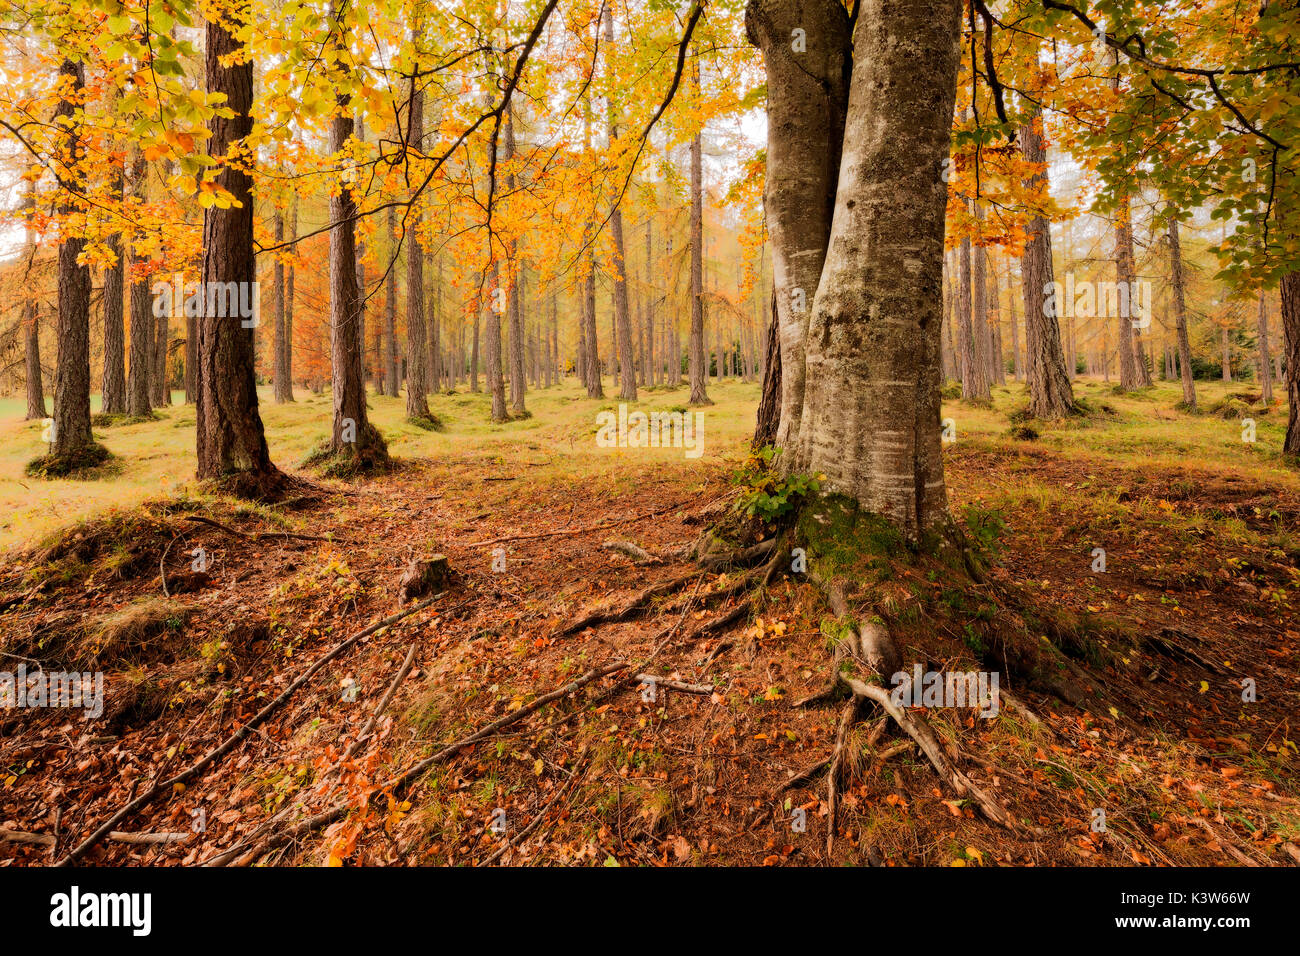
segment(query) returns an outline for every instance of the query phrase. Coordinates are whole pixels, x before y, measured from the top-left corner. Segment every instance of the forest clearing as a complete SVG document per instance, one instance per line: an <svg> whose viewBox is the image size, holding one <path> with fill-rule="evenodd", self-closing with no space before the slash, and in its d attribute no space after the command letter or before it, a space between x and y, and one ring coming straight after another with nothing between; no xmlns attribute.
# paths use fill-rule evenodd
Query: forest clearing
<svg viewBox="0 0 1300 956"><path fill-rule="evenodd" d="M0 868L5 894L44 931L109 930L187 944L219 900L240 923L272 920L286 942L344 944L335 924L423 912L430 891L391 872L530 869L674 871L678 895L695 869L753 870L771 899L776 870L803 868L794 895L821 898L814 881L852 866L891 916L927 927L941 898L987 914L1015 905L1055 935L1151 928L1230 933L1283 923L1300 851L1300 1L1193 0L13 0L0 20L0 474ZM438 899L522 932L548 921L488 905L534 894L470 877ZM610 903L570 885L586 912L626 920L629 883L601 881ZM679 939L715 938L675 921Z"/></svg>
<svg viewBox="0 0 1300 956"><path fill-rule="evenodd" d="M817 588L793 579L771 586L729 631L692 634L737 607L736 572L707 573L673 557L742 487L732 481L746 460L757 385L724 383L700 425L706 453L692 462L678 449L596 448L594 414L617 403L591 401L572 383L535 393L535 416L498 430L482 426L487 395L431 396L444 433L403 426L399 400L376 396L373 416L403 460L398 472L359 486L326 483L299 502L253 506L162 478L192 469L192 454L176 436L187 409L165 408L160 421L114 427L109 434L134 463L111 481L126 497L69 528L86 483L37 485L42 500L21 501L20 455L4 463L6 509L58 528L5 572L4 593L27 599L4 616L14 651L45 653L106 673L105 715L80 739L57 711L6 742L4 760L19 778L0 792L0 817L26 831L48 830L61 798L95 821L126 801L129 780L161 778L206 752L344 634L399 609L395 592L411 557L444 552L459 581L442 603L376 634L326 668L226 770L215 768L135 821L142 831L188 833L197 810L208 817L204 835L172 845L101 844L98 863L199 863L274 834L277 815L297 799L307 817L342 799L362 805L378 784L448 743L607 662L646 660L663 631L677 629L648 672L710 693L615 691L613 675L437 769L390 807L372 807L326 838L314 832L272 851L270 862L325 862L331 853L369 864L543 863L866 863L965 865L1286 863L1300 836L1292 723L1300 704L1300 624L1296 610L1300 478L1282 463L1276 409L1262 416L1258 442L1243 454L1236 420L1177 416L1178 388L1166 383L1133 397L1088 380L1076 393L1110 410L1101 422L1044 427L1035 439L1012 436L1010 417L1024 389L995 387L993 408L948 406L958 437L944 452L954 509L991 548L986 582L961 592L926 583L921 568L877 568L906 657L962 670L1026 615L1081 642L1070 651L1090 680L1090 703L1071 706L1015 676L1002 685L1043 723L1016 714L935 721L967 757L972 775L1041 833L1015 840L942 787L915 748L871 723L854 729L833 854L826 856L824 772L781 790L824 758L836 735L838 708L791 708L826 683L830 666ZM306 454L324 423L320 397L266 408L267 437L278 461ZM564 624L687 574L636 618L555 636ZM338 759L388 690L409 648L414 661L365 758ZM505 856L490 823L498 806L517 821L543 823ZM685 389L647 392L638 408L671 408L685 401ZM1246 711L1237 674L1251 674L1271 691ZM37 441L39 425L6 423L7 447ZM603 545L622 540L662 558L648 565ZM76 799L88 770L110 784L91 800ZM785 802L808 809L808 831L792 834ZM47 845L10 847L32 863L49 856ZM212 556L206 575L189 569L195 547ZM1106 838L1090 829L1094 808L1107 810ZM1213 404L1238 388L1209 385L1202 400ZM1106 548L1106 572L1092 571L1097 546ZM316 794L336 762L344 772Z"/></svg>

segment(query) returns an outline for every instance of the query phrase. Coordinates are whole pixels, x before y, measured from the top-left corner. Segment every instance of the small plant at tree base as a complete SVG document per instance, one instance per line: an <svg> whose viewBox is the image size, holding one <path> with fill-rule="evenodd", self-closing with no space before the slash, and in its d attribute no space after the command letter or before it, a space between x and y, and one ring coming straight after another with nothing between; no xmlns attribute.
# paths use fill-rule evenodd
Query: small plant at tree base
<svg viewBox="0 0 1300 956"><path fill-rule="evenodd" d="M776 474L770 467L776 449L768 446L750 455L732 480L744 490L736 503L736 508L748 516L770 524L795 514L803 500L820 489L819 477L802 474L783 476Z"/></svg>

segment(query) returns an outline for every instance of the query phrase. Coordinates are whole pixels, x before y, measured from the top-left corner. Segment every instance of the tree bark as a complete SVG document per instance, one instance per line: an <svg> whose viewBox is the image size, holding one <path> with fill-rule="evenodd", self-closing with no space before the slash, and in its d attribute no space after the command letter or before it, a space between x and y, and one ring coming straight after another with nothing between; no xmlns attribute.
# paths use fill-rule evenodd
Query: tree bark
<svg viewBox="0 0 1300 956"><path fill-rule="evenodd" d="M754 434L750 447L755 451L775 443L780 422L782 391L782 363L778 293L774 284L771 301L771 319L767 335L765 354L765 366Z"/></svg>
<svg viewBox="0 0 1300 956"><path fill-rule="evenodd" d="M1197 397L1192 372L1185 295L1185 282L1177 217L1171 216L1168 234L1171 264L1173 308L1174 307L1178 348L1178 363L1180 371L1184 403L1191 412L1197 410Z"/></svg>
<svg viewBox="0 0 1300 956"><path fill-rule="evenodd" d="M1132 390L1142 386L1142 376L1138 369L1138 360L1135 346L1133 323L1131 319L1135 274L1130 207L1128 196L1121 196L1119 212L1115 226L1115 255L1117 278L1122 298L1125 294L1123 290L1128 289L1129 315L1118 316L1119 332L1120 385L1123 390Z"/></svg>
<svg viewBox="0 0 1300 956"><path fill-rule="evenodd" d="M85 85L84 65L65 58L59 70L59 79L63 87L54 116L54 125L64 127L57 178L61 192L60 212L69 228L59 247L57 283L58 287L57 350L53 420L55 431L46 470L52 473L75 469L102 459L104 453L94 445L90 420L89 312L91 285L89 267L77 263L86 245L84 238L71 233L70 219L77 211L73 193L81 193L85 179L82 164L86 158L82 138L82 124L75 119Z"/></svg>
<svg viewBox="0 0 1300 956"><path fill-rule="evenodd" d="M205 297L204 315L199 319L197 438L198 478L220 481L236 494L263 498L276 492L285 478L271 463L258 408L254 366L254 328L238 317L209 315ZM201 282L203 290L231 282L250 293L247 301L255 302L256 269L253 234L254 212L251 175L236 165L224 165L217 177L217 185L227 190L238 203L224 210L213 206L204 211ZM206 23L205 73L208 92L225 94L225 105L235 114L229 118L214 116L209 122L209 154L221 161L250 134L254 68L241 45L221 23Z"/></svg>
<svg viewBox="0 0 1300 956"><path fill-rule="evenodd" d="M707 372L704 338L702 181L702 136L698 131L692 139L690 149L691 200L690 223L690 336L689 347L690 405L712 404L706 392ZM693 89L698 98L699 86L698 60L694 58L692 69Z"/></svg>
<svg viewBox="0 0 1300 956"><path fill-rule="evenodd" d="M280 404L292 401L292 391L287 378L288 371L285 366L286 349L286 328L285 321L286 281L284 264L277 250L273 268L274 325L273 362L273 395L275 403ZM281 211L277 209L274 216L274 241L277 246L282 244L284 237L284 220Z"/></svg>
<svg viewBox="0 0 1300 956"><path fill-rule="evenodd" d="M940 354L942 265L947 186L939 174L949 153L958 66L960 0L864 0L855 29L853 71L833 225L807 335L805 396L797 453L788 461L788 470L825 476L822 491L847 495L862 507L894 521L915 542L948 525L947 500L940 449Z"/></svg>
<svg viewBox="0 0 1300 956"><path fill-rule="evenodd" d="M491 420L495 423L501 423L508 420L508 415L502 364L501 316L503 310L499 266L494 262L491 268L491 277L489 285L491 299L486 320L486 371L487 387L491 396Z"/></svg>
<svg viewBox="0 0 1300 956"><path fill-rule="evenodd" d="M406 248L407 379L406 414L408 421L426 420L430 418L426 395L427 387L427 350L424 299L424 253L419 236L420 207L416 205L409 208L407 219L411 223L405 234ZM423 93L418 87L416 79L411 79L409 86L409 141L414 148L421 149L424 136Z"/></svg>
<svg viewBox="0 0 1300 956"><path fill-rule="evenodd" d="M1300 272L1294 271L1282 276L1280 293L1285 355L1285 379L1289 409L1287 429L1284 444L1284 454L1300 458L1300 356Z"/></svg>
<svg viewBox="0 0 1300 956"><path fill-rule="evenodd" d="M126 409L124 300L124 263L121 233L117 233L110 237L108 244L115 257L114 263L103 271L104 361L102 383L102 411L106 414L124 414ZM122 168L114 164L112 191L120 201L124 196L124 176Z"/></svg>
<svg viewBox="0 0 1300 956"><path fill-rule="evenodd" d="M1054 278L1050 225L1045 218L1035 217L1027 223L1027 239L1021 263L1023 309L1025 328L1025 375L1030 397L1030 415L1047 420L1065 418L1074 408L1072 389L1063 351L1059 321L1060 305L1053 296L1053 309L1046 308L1047 298L1053 288ZM1036 109L1020 132L1022 157L1036 170L1027 182L1028 189L1047 191L1046 145L1043 135L1041 109Z"/></svg>
<svg viewBox="0 0 1300 956"><path fill-rule="evenodd" d="M1265 292L1261 289L1258 300L1257 337L1258 337L1259 375L1261 390L1261 400L1267 404L1271 404L1273 397L1271 356L1269 336L1267 302Z"/></svg>

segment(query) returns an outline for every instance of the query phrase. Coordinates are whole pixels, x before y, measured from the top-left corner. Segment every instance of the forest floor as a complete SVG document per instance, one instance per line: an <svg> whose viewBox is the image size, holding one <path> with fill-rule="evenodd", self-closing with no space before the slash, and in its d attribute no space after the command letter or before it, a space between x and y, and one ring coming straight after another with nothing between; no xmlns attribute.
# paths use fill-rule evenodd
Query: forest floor
<svg viewBox="0 0 1300 956"><path fill-rule="evenodd" d="M758 386L715 384L700 427L704 451L597 448L595 414L619 403L588 400L573 383L529 394L532 417L492 428L482 394L433 396L440 433L403 424L401 399L371 396L373 418L402 462L394 473L355 483L327 482L280 505L250 505L204 494L193 485L192 407L165 408L159 421L95 429L117 459L96 480L44 481L22 477L22 464L42 451L39 423L0 423L0 669L104 671L105 707L98 721L62 710L0 711L0 829L36 834L35 842L0 841L0 866L61 858L124 805L218 746L345 638L399 610L398 585L411 558L445 553L454 576L442 598L343 651L219 760L114 826L125 833L183 834L173 844L102 840L84 856L88 864L201 863L223 854L265 864L637 864L1230 865L1300 865L1300 476L1279 458L1286 407L1251 408L1250 386L1198 382L1203 415L1178 413L1174 385L1121 396L1104 382L1078 382L1094 414L1084 420L1012 433L1022 387L996 388L993 408L945 403L957 440L944 448L949 499L991 567L983 583L954 586L901 560L874 572L908 668L973 670L1003 629L1028 626L1044 642L1068 629L1090 699L1075 705L1002 675L1039 723L1006 706L991 720L967 710L930 711L932 723L968 775L1010 809L1014 830L987 821L881 718L870 717L848 734L833 854L826 856L827 772L787 785L831 754L840 708L792 706L825 685L832 673L822 592L793 576L780 576L729 626L707 629L749 591L709 600L736 580L674 557L736 499L734 475L746 456ZM302 393L292 406L262 405L273 459L291 470L328 431L329 398ZM557 636L561 626L656 583L677 582L638 616ZM642 390L640 409L683 409L686 389ZM538 698L615 662L629 665L530 709ZM338 813L263 851L267 839L333 807ZM639 565L604 542L630 541L662 560ZM502 719L500 730L445 756L440 749ZM695 686L693 693L636 681L642 671ZM1242 442L1242 415L1256 420L1256 442ZM212 561L204 573L190 567L197 547ZM1242 679L1252 680L1258 700L1243 702Z"/></svg>

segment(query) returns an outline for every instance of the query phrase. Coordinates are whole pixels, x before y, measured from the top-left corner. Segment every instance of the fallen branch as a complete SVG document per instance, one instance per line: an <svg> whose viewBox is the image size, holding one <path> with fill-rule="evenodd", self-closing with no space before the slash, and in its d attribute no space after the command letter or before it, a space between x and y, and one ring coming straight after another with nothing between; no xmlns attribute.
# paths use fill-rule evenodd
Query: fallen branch
<svg viewBox="0 0 1300 956"><path fill-rule="evenodd" d="M617 540L608 540L602 545L603 549L612 551L625 555L638 564L663 564L662 559L629 541Z"/></svg>
<svg viewBox="0 0 1300 956"><path fill-rule="evenodd" d="M402 682L412 669L416 652L418 645L413 643L401 667L391 683L383 697L355 739L345 752L341 762L345 762L353 756L367 737L378 720L387 708Z"/></svg>
<svg viewBox="0 0 1300 956"><path fill-rule="evenodd" d="M177 843L187 841L193 834L186 832L179 833L169 832L150 833L144 832L110 831L104 838L110 841L136 845ZM45 846L54 846L57 840L55 834L39 833L0 829L0 842L24 843Z"/></svg>
<svg viewBox="0 0 1300 956"><path fill-rule="evenodd" d="M318 660L224 742L195 763L174 776L155 785L120 809L81 843L54 865L61 867L73 864L123 820L130 817L165 793L170 792L179 784L185 784L226 755L289 700L291 696L329 662L357 643L361 639L426 607L442 597L447 592L442 592L371 625L337 645Z"/></svg>
<svg viewBox="0 0 1300 956"><path fill-rule="evenodd" d="M692 684L676 680L668 679L645 673L636 674L634 680L641 684L652 683L657 686L693 695L711 696L715 689L714 685L708 685Z"/></svg>

